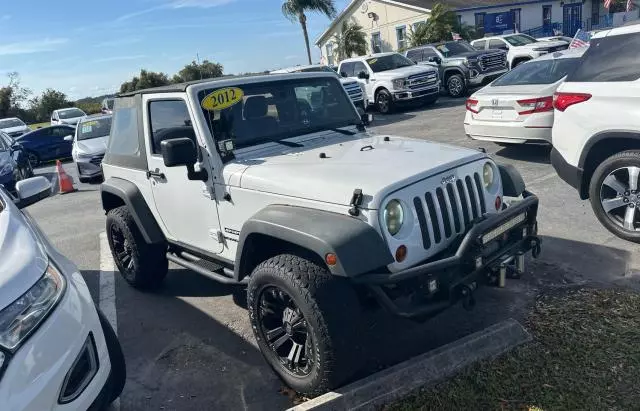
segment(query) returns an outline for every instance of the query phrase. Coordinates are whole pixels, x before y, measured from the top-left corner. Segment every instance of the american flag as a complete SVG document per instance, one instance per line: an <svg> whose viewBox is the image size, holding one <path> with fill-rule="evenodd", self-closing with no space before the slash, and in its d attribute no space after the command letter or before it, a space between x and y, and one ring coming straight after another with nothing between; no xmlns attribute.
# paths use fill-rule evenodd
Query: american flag
<svg viewBox="0 0 640 411"><path fill-rule="evenodd" d="M611 6L613 2L613 0L604 0L604 7L607 9L609 9Z"/></svg>
<svg viewBox="0 0 640 411"><path fill-rule="evenodd" d="M591 35L590 33L582 30L583 29L578 29L577 33L576 34L571 42L569 46L569 48L576 48L585 47L589 46Z"/></svg>
<svg viewBox="0 0 640 411"><path fill-rule="evenodd" d="M627 13L628 12L633 8L633 1L631 0L627 0L626 9Z"/></svg>
<svg viewBox="0 0 640 411"><path fill-rule="evenodd" d="M455 42L456 41L462 40L462 38L460 34L453 32L451 32L452 38Z"/></svg>

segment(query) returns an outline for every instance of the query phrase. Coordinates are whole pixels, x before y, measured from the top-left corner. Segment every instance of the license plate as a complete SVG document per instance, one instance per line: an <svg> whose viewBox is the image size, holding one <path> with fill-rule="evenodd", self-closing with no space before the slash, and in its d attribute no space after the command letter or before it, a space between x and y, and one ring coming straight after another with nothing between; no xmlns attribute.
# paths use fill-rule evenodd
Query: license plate
<svg viewBox="0 0 640 411"><path fill-rule="evenodd" d="M492 112L492 117L495 118L502 118L503 114L503 110L501 109L493 109Z"/></svg>

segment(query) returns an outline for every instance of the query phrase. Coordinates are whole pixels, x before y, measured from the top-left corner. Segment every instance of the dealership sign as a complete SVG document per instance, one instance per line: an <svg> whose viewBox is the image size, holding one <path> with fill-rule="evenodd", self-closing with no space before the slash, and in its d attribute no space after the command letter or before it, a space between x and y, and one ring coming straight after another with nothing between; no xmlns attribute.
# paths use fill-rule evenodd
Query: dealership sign
<svg viewBox="0 0 640 411"><path fill-rule="evenodd" d="M507 12L495 13L491 13L485 14L484 19L484 29L485 33L494 33L501 32L513 29L513 16L510 10Z"/></svg>

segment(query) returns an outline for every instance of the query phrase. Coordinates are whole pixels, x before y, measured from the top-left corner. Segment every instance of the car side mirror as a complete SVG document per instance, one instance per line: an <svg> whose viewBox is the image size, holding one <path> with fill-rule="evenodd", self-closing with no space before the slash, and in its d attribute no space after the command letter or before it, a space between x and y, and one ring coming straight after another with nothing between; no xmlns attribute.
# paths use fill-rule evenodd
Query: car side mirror
<svg viewBox="0 0 640 411"><path fill-rule="evenodd" d="M358 79L361 79L368 80L370 76L369 75L369 74L363 71L362 71L358 73Z"/></svg>
<svg viewBox="0 0 640 411"><path fill-rule="evenodd" d="M64 141L72 141L73 139L73 135L68 135L64 137Z"/></svg>
<svg viewBox="0 0 640 411"><path fill-rule="evenodd" d="M17 198L16 205L20 208L24 208L50 196L51 192L51 184L49 180L42 176L37 176L17 182L15 187L17 194Z"/></svg>
<svg viewBox="0 0 640 411"><path fill-rule="evenodd" d="M195 171L194 165L196 164L198 156L196 147L192 139L186 137L181 138L168 139L161 142L161 151L164 163L166 167L186 166L187 170L187 175L189 180L196 180L207 181L208 177L206 170Z"/></svg>
<svg viewBox="0 0 640 411"><path fill-rule="evenodd" d="M439 65L440 63L441 65L442 61L439 56L430 56L427 61L430 62L434 63Z"/></svg>
<svg viewBox="0 0 640 411"><path fill-rule="evenodd" d="M347 73L343 71L341 73L340 71L340 76L345 78L348 77Z"/></svg>

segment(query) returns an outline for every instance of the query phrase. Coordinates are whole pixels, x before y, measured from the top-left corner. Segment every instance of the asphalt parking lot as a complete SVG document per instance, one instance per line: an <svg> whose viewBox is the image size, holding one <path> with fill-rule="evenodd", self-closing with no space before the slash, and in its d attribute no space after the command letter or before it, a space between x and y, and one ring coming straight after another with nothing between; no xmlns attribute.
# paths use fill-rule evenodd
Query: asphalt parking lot
<svg viewBox="0 0 640 411"><path fill-rule="evenodd" d="M477 292L477 306L471 313L458 306L423 324L398 320L378 311L367 317L362 342L354 347L354 355L361 359L362 376L459 338L509 317L521 318L540 289L584 282L624 285L640 288L638 246L618 239L599 225L588 202L580 201L577 193L557 177L549 162L549 147L528 146L505 148L489 143L471 141L463 134L464 100L443 98L429 109L411 109L387 116L377 115L371 130L377 133L402 135L469 147L484 147L497 161L515 165L523 175L528 188L540 197L539 230L543 240L542 256L537 260L528 262L526 275L520 280L508 281L506 289L486 288ZM114 301L118 332L127 360L128 380L119 405L122 410L281 409L292 404L290 398L281 393L281 385L264 361L254 342L244 306L244 293L242 289L222 285L183 269L172 267L163 288L156 293L141 293L129 287L116 272ZM64 167L74 178L78 192L52 197L28 208L28 212L33 216L59 250L73 260L82 272L97 302L103 300L100 277L111 274L110 255L103 236L105 218L100 204L99 185L78 184L74 164L66 163ZM37 173L55 179L54 166L38 168Z"/></svg>

